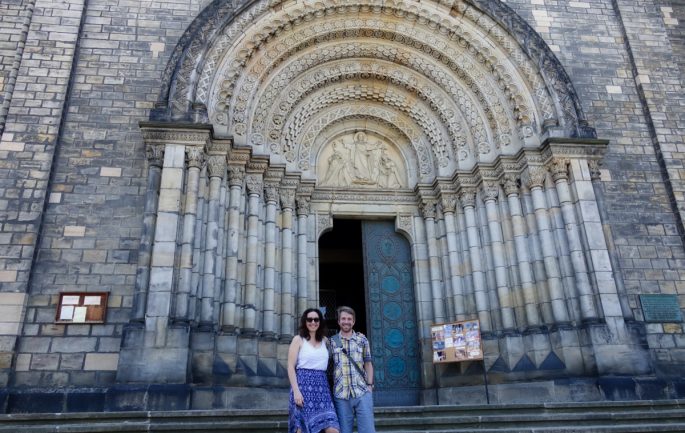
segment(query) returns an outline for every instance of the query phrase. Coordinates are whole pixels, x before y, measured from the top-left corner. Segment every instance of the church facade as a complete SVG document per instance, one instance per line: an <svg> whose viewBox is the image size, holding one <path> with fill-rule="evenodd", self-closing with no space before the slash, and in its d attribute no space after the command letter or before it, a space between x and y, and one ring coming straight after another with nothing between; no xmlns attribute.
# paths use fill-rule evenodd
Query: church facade
<svg viewBox="0 0 685 433"><path fill-rule="evenodd" d="M332 328L336 306L351 305L357 310L357 328L369 336L374 356L377 405L683 398L685 394L685 340L682 323L685 289L684 209L685 5L679 0L646 3L631 0L560 2L546 0L246 1L17 0L2 2L0 190L0 403L6 412L265 407L285 407L288 387L285 357L302 311L320 306ZM484 360L437 363L431 325L478 319Z"/></svg>

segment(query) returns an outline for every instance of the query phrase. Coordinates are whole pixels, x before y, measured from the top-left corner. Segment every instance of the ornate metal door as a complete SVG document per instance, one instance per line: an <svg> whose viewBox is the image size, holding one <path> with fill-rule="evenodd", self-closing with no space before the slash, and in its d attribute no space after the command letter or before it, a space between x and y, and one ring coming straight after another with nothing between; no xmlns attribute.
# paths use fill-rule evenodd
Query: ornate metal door
<svg viewBox="0 0 685 433"><path fill-rule="evenodd" d="M414 405L419 404L420 376L420 358L410 248L408 241L395 232L393 221L363 221L362 226L365 282L367 290L367 328L373 357L375 390L374 395L375 404L379 406Z"/></svg>

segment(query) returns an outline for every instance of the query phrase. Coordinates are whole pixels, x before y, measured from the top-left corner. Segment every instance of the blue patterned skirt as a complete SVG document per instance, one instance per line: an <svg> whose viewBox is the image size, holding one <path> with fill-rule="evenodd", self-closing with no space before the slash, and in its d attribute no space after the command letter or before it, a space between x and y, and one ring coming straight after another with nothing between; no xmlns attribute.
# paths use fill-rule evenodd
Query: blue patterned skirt
<svg viewBox="0 0 685 433"><path fill-rule="evenodd" d="M333 405L326 375L326 371L322 370L302 369L297 369L296 374L298 386L303 396L305 406L301 407L296 406L294 402L294 396L291 388L289 400L289 433L295 433L299 429L304 433L318 433L327 428L332 427L340 430L338 419Z"/></svg>

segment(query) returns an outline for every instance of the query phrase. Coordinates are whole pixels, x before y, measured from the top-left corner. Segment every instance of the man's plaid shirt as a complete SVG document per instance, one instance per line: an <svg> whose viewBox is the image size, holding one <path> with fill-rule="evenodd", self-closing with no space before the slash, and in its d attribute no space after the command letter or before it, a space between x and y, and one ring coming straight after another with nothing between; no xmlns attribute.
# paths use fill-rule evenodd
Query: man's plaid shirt
<svg viewBox="0 0 685 433"><path fill-rule="evenodd" d="M346 338L340 335L340 339L342 347L338 347L334 339L330 339L335 364L334 385L334 397L344 399L358 398L369 391L365 378L352 366L350 358L364 371L363 366L365 362L371 362L372 360L368 339L363 335L354 332L350 338ZM349 355L349 357L342 352L343 347Z"/></svg>

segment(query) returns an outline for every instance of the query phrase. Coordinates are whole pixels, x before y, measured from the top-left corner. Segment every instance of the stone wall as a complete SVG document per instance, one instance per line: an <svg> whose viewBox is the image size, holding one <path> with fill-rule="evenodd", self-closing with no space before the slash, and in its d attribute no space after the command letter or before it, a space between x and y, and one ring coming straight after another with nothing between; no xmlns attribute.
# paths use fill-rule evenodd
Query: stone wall
<svg viewBox="0 0 685 433"><path fill-rule="evenodd" d="M21 8L36 4L0 147L0 248L0 384L23 386L107 385L113 383L124 324L129 320L142 226L146 171L145 154L138 122L147 119L160 91L160 81L169 57L186 28L208 2L196 0L156 1L54 0L4 1L0 8L0 91L3 99L20 35ZM683 90L676 77L682 77L685 54L683 39L684 2L650 4L630 0L561 2L548 0L516 1L506 3L527 20L548 43L570 75L591 126L596 128L598 137L611 140L602 171L605 229L615 260L620 291L625 291L624 317L641 320L638 293L676 293L685 304L684 250L682 240L683 181L681 171ZM54 325L56 294L65 290L111 291L106 325ZM648 325L648 341L660 370L677 374L676 365L685 365L685 343L681 325ZM9 361L14 357L14 374L10 376Z"/></svg>

